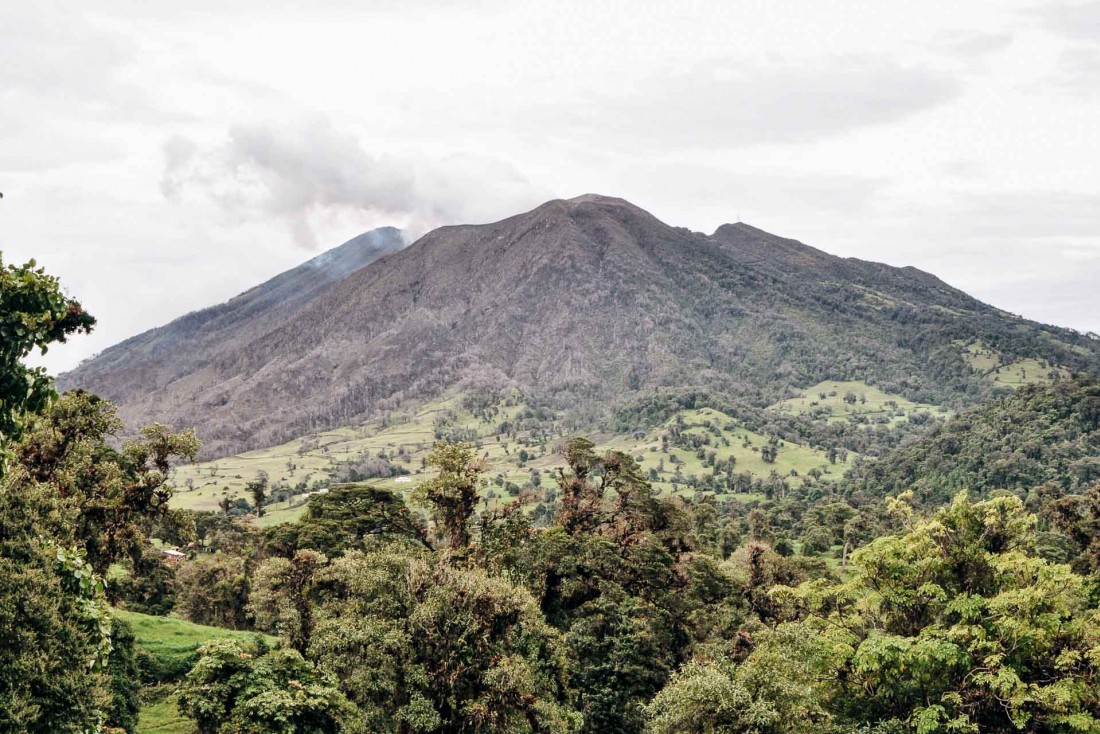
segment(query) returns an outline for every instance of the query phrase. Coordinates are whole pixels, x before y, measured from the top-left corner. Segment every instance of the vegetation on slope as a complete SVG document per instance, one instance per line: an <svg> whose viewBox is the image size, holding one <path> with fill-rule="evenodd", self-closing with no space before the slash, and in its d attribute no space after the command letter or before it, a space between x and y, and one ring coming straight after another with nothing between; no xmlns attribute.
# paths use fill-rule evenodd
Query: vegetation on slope
<svg viewBox="0 0 1100 734"><path fill-rule="evenodd" d="M132 630L135 638L135 648L142 676L149 682L174 682L182 679L198 659L200 648L210 641L224 639L241 641L257 647L272 646L278 642L275 638L253 632L233 630L194 623L183 619L150 615L115 608L112 613L115 617L126 622Z"/></svg>
<svg viewBox="0 0 1100 734"><path fill-rule="evenodd" d="M934 505L942 503L959 491L966 490L985 497L995 490L1007 490L1020 495L1051 481L1065 491L1077 491L1100 480L1100 383L1087 377L1062 380L1047 386L1025 385L1010 395L962 413L901 448L882 461L862 465L853 473L852 488L880 497L912 488L923 502Z"/></svg>

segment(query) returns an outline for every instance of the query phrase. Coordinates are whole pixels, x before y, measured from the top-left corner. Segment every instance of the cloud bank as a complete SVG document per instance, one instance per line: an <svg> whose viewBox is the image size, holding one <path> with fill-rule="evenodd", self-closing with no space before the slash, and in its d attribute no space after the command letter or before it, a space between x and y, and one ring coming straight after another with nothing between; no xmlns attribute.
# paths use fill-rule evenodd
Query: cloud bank
<svg viewBox="0 0 1100 734"><path fill-rule="evenodd" d="M408 151L367 152L355 135L335 129L326 119L313 119L290 127L264 124L235 124L223 142L204 148L187 137L173 137L164 144L165 169L160 184L162 194L173 201L194 192L213 198L231 218L241 222L276 217L286 222L297 243L310 250L319 247L314 224L321 219L360 214L382 217L416 235L443 224L491 221L534 206L553 195L531 183L514 167L496 159L466 154L451 154L439 157Z"/></svg>

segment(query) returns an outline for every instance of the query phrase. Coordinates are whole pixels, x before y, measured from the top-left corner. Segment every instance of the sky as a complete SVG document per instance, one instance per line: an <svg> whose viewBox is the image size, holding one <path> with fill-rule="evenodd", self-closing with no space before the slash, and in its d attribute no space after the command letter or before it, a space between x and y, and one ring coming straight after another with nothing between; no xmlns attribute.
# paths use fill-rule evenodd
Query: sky
<svg viewBox="0 0 1100 734"><path fill-rule="evenodd" d="M916 266L1002 309L1044 322L1100 333L1100 2L980 1L598 0L315 0L311 3L247 0L36 2L0 3L0 251L8 264L35 258L100 320L95 333L52 350L42 363L60 372L131 335L219 302L375 226L394 225L416 236L438 225L495 221L550 200L592 192L626 198L671 224L709 233L722 223L739 220L839 255Z"/></svg>

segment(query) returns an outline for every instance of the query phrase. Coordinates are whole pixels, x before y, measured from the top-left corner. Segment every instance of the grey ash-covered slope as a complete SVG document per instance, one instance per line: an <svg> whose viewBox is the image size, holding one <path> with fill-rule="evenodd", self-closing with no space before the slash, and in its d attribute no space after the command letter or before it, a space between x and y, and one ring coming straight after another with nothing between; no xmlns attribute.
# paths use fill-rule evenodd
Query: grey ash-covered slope
<svg viewBox="0 0 1100 734"><path fill-rule="evenodd" d="M118 402L126 417L141 420L153 416L173 417L169 411L163 411L150 397L207 367L228 351L275 331L307 304L335 284L384 255L402 249L406 244L400 230L389 226L364 233L221 304L188 314L165 325L140 334L111 347L58 379L59 388L81 387L110 397ZM135 411L138 405L147 406Z"/></svg>
<svg viewBox="0 0 1100 734"><path fill-rule="evenodd" d="M158 420L197 427L215 454L266 445L319 429L351 423L407 399L432 397L453 386L516 387L569 401L621 402L660 387L699 387L763 404L791 389L827 379L865 379L924 402L967 404L986 396L990 388L965 365L959 344L980 340L1010 357L1035 356L1075 369L1095 370L1096 343L1072 332L1021 320L980 302L921 271L838 257L742 224L725 225L709 236L670 226L622 199L588 195L549 203L491 225L443 227L349 275L267 329L235 333L217 346L215 358L182 371L141 337L109 351L68 378L67 384L86 386L120 402L124 418L132 422ZM139 354L147 370L172 379L140 380L125 366L130 352Z"/></svg>

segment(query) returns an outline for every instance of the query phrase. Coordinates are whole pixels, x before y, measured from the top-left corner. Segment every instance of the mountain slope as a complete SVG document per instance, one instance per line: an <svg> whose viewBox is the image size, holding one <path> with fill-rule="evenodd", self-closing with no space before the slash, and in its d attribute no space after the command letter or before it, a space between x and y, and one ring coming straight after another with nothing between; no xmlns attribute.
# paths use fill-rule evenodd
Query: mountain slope
<svg viewBox="0 0 1100 734"><path fill-rule="evenodd" d="M159 409L134 410L147 396L205 367L225 350L267 335L332 286L381 256L401 249L405 244L398 229L387 227L364 233L221 304L185 315L164 326L142 333L110 348L58 379L59 388L81 387L110 397L120 404L124 417L140 420L161 414Z"/></svg>
<svg viewBox="0 0 1100 734"><path fill-rule="evenodd" d="M405 400L435 396L450 386L518 388L555 399L563 408L620 402L664 386L699 386L763 406L822 380L865 380L920 403L966 405L991 393L995 387L964 359L965 346L979 341L1006 356L1044 360L1073 369L1094 370L1099 362L1097 344L1072 332L1023 321L982 303L920 271L840 258L741 224L723 226L710 236L670 226L621 199L589 195L566 201L554 200L526 213L488 225L444 227L350 275L305 304L261 338L235 338L219 347L215 358L157 382L152 390L99 358L68 379L122 402L123 415L132 422L155 419L196 426L215 453L268 445L318 429L350 424ZM165 369L163 356L147 355L149 369Z"/></svg>
<svg viewBox="0 0 1100 734"><path fill-rule="evenodd" d="M883 496L913 489L921 501L934 506L945 502L959 491L968 490L981 497L998 488L1023 494L1047 482L1055 482L1062 490L1079 490L1100 480L1100 381L1079 377L1063 380L1049 386L1029 385L1010 395L966 411L879 460L855 469L848 481L850 488L872 496Z"/></svg>

